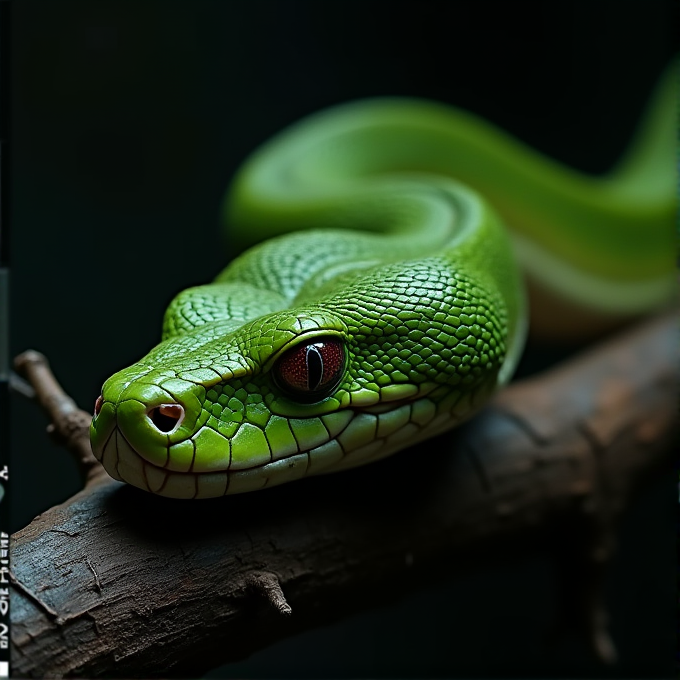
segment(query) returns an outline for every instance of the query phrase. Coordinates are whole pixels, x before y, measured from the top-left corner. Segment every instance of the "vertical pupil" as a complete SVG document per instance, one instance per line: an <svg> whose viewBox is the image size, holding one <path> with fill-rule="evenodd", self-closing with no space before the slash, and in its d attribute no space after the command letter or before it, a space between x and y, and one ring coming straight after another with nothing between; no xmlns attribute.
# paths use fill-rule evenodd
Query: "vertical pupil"
<svg viewBox="0 0 680 680"><path fill-rule="evenodd" d="M308 382L308 389L312 391L316 390L321 383L323 375L323 360L318 345L311 345L307 348L306 359Z"/></svg>

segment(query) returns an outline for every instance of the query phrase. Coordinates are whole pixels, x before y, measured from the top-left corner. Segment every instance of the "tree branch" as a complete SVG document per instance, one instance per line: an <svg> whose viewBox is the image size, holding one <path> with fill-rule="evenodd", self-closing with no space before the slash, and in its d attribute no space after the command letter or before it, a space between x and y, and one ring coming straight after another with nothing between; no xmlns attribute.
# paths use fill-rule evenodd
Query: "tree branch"
<svg viewBox="0 0 680 680"><path fill-rule="evenodd" d="M195 676L226 661L237 661L283 637L326 623L447 578L459 568L522 546L552 548L562 556L564 609L567 622L581 626L601 660L615 659L601 600L602 575L613 549L615 522L642 481L668 459L676 436L675 319L667 317L648 322L538 377L511 385L469 424L381 462L344 473L305 480L253 494L192 502L157 497L89 472L90 482L80 494L49 510L12 537L12 663L16 676L158 677ZM85 432L59 424L76 406L55 405L57 389L53 383L40 398L72 451ZM30 360L22 369L40 395L39 382L50 385L40 361ZM80 443L76 448L78 459L88 461Z"/></svg>
<svg viewBox="0 0 680 680"><path fill-rule="evenodd" d="M50 370L49 364L45 356L33 350L29 350L16 357L14 361L14 367L20 375L27 379L34 392L33 396L51 421L47 431L54 443L65 447L77 462L83 482L86 487L105 482L110 479L91 451L89 437L89 427L92 415L78 408L74 401L65 393Z"/></svg>

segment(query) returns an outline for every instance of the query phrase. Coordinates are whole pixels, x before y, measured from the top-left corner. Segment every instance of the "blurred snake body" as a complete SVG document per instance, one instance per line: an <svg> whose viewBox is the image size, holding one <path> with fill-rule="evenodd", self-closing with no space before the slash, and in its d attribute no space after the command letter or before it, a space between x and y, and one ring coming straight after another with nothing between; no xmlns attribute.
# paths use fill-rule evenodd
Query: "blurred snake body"
<svg viewBox="0 0 680 680"><path fill-rule="evenodd" d="M205 498L260 489L312 475L337 471L375 461L448 429L471 416L514 373L528 327L525 281L532 301L531 327L556 338L582 337L667 303L673 291L674 135L674 83L670 72L657 90L637 136L620 164L606 177L588 177L555 163L471 114L426 101L392 99L360 101L319 113L282 132L248 159L236 177L225 202L229 249L243 252L211 283L182 291L165 313L162 341L140 361L114 375L103 385L91 427L92 450L111 476L151 492L177 498ZM413 466L426 473L427 461L421 453Z"/></svg>

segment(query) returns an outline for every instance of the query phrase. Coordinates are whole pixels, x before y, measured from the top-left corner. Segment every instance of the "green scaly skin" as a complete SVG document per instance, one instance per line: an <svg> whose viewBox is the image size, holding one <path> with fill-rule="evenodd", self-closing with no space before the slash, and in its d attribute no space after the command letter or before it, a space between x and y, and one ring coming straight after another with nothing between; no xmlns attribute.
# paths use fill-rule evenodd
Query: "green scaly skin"
<svg viewBox="0 0 680 680"><path fill-rule="evenodd" d="M210 284L181 292L166 311L162 342L137 363L107 380L91 430L93 450L111 476L152 492L176 498L204 498L249 491L372 462L447 429L470 417L512 374L523 345L527 316L519 264L552 295L598 314L621 317L643 313L668 300L672 289L674 186L673 160L674 84L670 69L651 104L643 129L617 170L603 178L584 177L543 157L470 114L427 102L407 100L373 100L347 105L313 116L279 135L253 155L238 174L225 204L231 247L244 248L256 240L270 239L245 251ZM279 386L274 369L284 352L316 338L339 338L346 358L338 387L315 403L306 403ZM148 415L162 404L181 404L185 415L174 431L161 431Z"/></svg>

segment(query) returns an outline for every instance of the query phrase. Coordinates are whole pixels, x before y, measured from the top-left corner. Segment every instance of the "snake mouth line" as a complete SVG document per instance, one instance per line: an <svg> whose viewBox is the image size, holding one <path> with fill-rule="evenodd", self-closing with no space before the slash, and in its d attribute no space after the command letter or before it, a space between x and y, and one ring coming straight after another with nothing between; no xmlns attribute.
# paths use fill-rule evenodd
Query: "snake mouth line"
<svg viewBox="0 0 680 680"><path fill-rule="evenodd" d="M155 494L177 498L207 498L246 492L295 480L310 475L319 474L346 455L340 443L333 439L320 446L266 463L239 470L228 469L211 472L175 472L158 466L144 459L127 440L119 428L115 428L102 450L99 460L113 477Z"/></svg>
<svg viewBox="0 0 680 680"><path fill-rule="evenodd" d="M115 427L102 447L95 455L113 477L155 494L176 498L207 498L246 492L272 486L314 475L338 471L373 462L452 427L469 417L474 398L449 398L437 403L426 397L398 405L388 412L373 413L358 409L348 409L352 415L342 429L324 442L311 448L243 469L226 469L211 471L175 471L151 463L139 454L119 428Z"/></svg>

